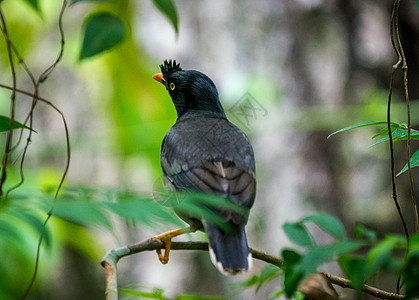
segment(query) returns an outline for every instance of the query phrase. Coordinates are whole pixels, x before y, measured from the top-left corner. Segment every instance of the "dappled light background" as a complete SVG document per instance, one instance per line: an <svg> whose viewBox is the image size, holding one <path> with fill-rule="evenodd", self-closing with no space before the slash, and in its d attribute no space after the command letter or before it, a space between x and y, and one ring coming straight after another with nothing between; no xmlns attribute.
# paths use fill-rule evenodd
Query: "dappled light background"
<svg viewBox="0 0 419 300"><path fill-rule="evenodd" d="M250 137L255 151L258 186L256 201L247 228L250 246L276 255L291 243L282 231L282 223L295 221L315 211L323 211L336 216L344 223L349 236L353 235L353 225L362 223L381 234L403 232L391 195L391 179L388 144L383 143L373 147L371 138L379 128L356 129L327 138L334 131L362 121L385 121L388 85L392 66L396 61L389 37L391 1L300 0L296 1L248 0L176 1L179 17L179 35L149 0L100 3L78 3L69 7L64 16L66 46L63 60L48 80L40 87L40 94L62 110L68 123L71 142L71 164L66 183L67 187L82 186L105 190L124 189L150 195L160 177L160 146L166 132L175 123L176 113L166 90L151 77L164 59L176 59L184 69L197 69L208 75L215 83L228 117ZM148 225L128 223L114 217L110 230L99 226L87 228L53 218L48 226L52 234L51 247L42 249L39 273L34 290L27 299L103 299L105 272L98 263L107 250L139 241L173 228L172 224L158 223ZM250 276L226 277L219 274L211 264L207 253L172 251L169 265L161 265L153 251L122 259L118 266L120 287L141 289L162 288L170 298L178 294L224 295ZM8 23L10 35L32 71L37 75L54 60L60 47L57 20L62 1L41 0L42 17L23 1L4 1L1 5ZM32 138L25 164L25 183L19 190L31 193L57 185L65 165L66 151L64 130L59 115L41 103L36 107L33 127L37 132ZM82 20L91 12L100 9L112 12L126 20L128 38L115 49L79 63L78 59L82 38ZM418 99L419 9L410 1L403 1L400 28L409 66L410 95L412 100ZM28 231L26 245L6 263L19 275L0 285L16 295L22 294L33 272L38 235ZM398 178L400 201L410 228L414 225L411 209L407 173ZM408 122L401 92L401 81L396 80L392 117L395 122ZM255 297L253 288L240 294L233 299L265 299L280 287L280 281L274 281L261 289ZM4 42L1 46L1 83L11 83ZM17 121L22 121L30 109L30 98L18 95ZM396 143L397 172L406 164L405 145ZM10 92L0 89L0 110L2 115L8 115ZM31 90L31 83L20 66L18 78L19 88ZM247 116L240 115L237 107L249 100L254 110L246 110ZM18 181L18 165L10 170L9 187ZM178 240L204 240L206 235L195 233ZM339 268L331 263L322 269L339 275ZM253 272L261 271L265 264L255 261ZM419 125L418 113L412 113L413 128ZM329 239L312 228L321 243ZM419 111L417 101L412 102L412 111ZM7 246L1 245L2 257Z"/></svg>

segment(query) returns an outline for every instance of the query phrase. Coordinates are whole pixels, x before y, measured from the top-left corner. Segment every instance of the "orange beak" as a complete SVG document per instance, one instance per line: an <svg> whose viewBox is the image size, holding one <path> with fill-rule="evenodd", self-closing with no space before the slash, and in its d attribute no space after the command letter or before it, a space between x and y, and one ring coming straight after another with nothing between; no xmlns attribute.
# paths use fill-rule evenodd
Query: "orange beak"
<svg viewBox="0 0 419 300"><path fill-rule="evenodd" d="M163 84L165 84L165 79L164 81L163 74L161 73L157 73L153 75L153 79L154 79Z"/></svg>

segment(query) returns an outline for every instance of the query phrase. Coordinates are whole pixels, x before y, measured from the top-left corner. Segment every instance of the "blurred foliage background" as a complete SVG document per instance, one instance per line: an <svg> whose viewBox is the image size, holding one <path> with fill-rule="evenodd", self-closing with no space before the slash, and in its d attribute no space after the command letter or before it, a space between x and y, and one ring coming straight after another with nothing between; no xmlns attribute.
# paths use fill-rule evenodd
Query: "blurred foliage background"
<svg viewBox="0 0 419 300"><path fill-rule="evenodd" d="M250 0L176 1L179 24L178 32L150 0L136 1L83 1L72 5L64 13L65 50L63 59L48 79L41 85L39 93L62 110L68 123L71 142L71 164L64 190L57 200L76 199L115 200L121 191L131 191L139 200L151 194L160 178L159 158L161 141L177 116L166 90L152 79L164 59L176 59L184 69L197 69L207 74L217 85L221 100L229 118L246 132L254 146L257 164L258 190L248 227L249 245L276 254L290 243L280 228L283 223L296 220L314 211L325 211L340 218L350 235L355 223L362 223L382 235L403 232L391 196L389 153L387 144L370 147L376 128L359 129L326 139L332 131L366 120L385 121L388 85L392 66L396 61L389 38L389 26L392 1ZM25 184L10 194L9 200L1 200L0 228L0 299L15 299L23 295L34 271L37 245L43 222L53 201L53 190L59 183L66 161L65 137L61 119L51 108L41 103L35 108L32 139L24 165ZM164 216L158 221L138 218L133 222L87 207L84 215L77 215L67 221L54 217L48 222L46 238L42 244L37 280L27 299L103 299L104 271L98 263L107 250L141 240L180 225ZM119 265L119 282L122 287L138 289L162 288L171 296L183 293L222 295L229 291L230 285L246 278L226 278L216 272L205 253L173 253L168 266L161 266L154 253L145 253L122 260ZM0 4L7 22L10 37L31 70L38 75L54 61L60 48L60 41L57 21L62 1L39 0L37 10L25 0L3 0ZM94 12L110 12L123 20L127 36L118 46L102 54L79 60L86 18ZM416 1L403 1L400 10L400 28L409 66L410 97L413 101L419 97L419 38L419 10ZM414 222L411 210L407 173L398 178L400 202L412 231ZM396 80L392 117L395 122L407 122L401 89L401 80ZM0 83L12 85L4 40L1 45ZM30 97L18 95L16 120L23 122L30 109ZM249 99L260 108L249 118L243 118L235 109L243 100ZM10 91L0 88L0 115L8 115L10 108ZM22 67L17 66L18 88L31 91L32 86ZM405 145L396 144L397 172L406 164ZM19 181L19 165L10 165L6 189ZM279 287L278 282L265 285L257 294L258 299L266 299L268 294ZM418 102L412 101L412 126L418 128ZM236 299L254 299L254 289L239 294ZM332 263L324 268L337 275L341 271ZM17 161L24 149L20 145L10 161ZM254 272L260 271L265 264L255 261ZM68 217L74 207L59 208ZM200 233L182 238L205 239ZM388 281L381 279L376 284L385 288ZM0 146L5 144L5 134L0 135ZM413 143L413 154L419 144ZM412 175L419 175L416 167Z"/></svg>

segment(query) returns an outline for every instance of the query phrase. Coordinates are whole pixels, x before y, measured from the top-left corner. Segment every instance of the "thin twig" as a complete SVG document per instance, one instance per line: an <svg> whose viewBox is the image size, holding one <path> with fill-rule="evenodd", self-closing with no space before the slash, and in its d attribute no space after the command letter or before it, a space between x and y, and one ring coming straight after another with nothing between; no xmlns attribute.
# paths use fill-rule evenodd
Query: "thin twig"
<svg viewBox="0 0 419 300"><path fill-rule="evenodd" d="M368 285L364 285L362 291L367 294L371 295L380 299L403 299L405 295L402 295L395 293L388 292ZM321 272L323 274L328 278L330 279L331 283L332 283L339 286L343 288L352 288L351 285L350 280L334 275L333 275L329 273Z"/></svg>
<svg viewBox="0 0 419 300"><path fill-rule="evenodd" d="M391 170L392 188L392 196L398 213L402 223L406 238L407 239L409 238L409 234L407 225L402 212L400 206L398 202L398 197L397 193L396 180L395 161L394 156L394 149L391 128L391 103L393 84L394 78L394 74L397 69L397 65L394 65L393 68L390 80L390 84L388 97L387 116L387 124L389 137L390 155Z"/></svg>
<svg viewBox="0 0 419 300"><path fill-rule="evenodd" d="M141 242L108 251L100 263L106 270L106 300L118 300L117 271L117 264L120 259L127 256L146 251L153 251L158 249L162 249L166 246L160 239L151 238ZM208 242L200 242L190 241L188 242L172 242L171 246L171 250L193 250L208 251ZM365 284L362 289L363 292L381 299L403 299L403 295L388 292ZM253 249L251 251L253 258L281 267L283 263L282 259L266 252ZM353 289L349 280L332 274L322 272L326 277L330 279L331 283L338 285L344 288L348 288Z"/></svg>
<svg viewBox="0 0 419 300"><path fill-rule="evenodd" d="M7 47L8 57L10 65L12 77L12 91L10 109L10 113L9 130L7 134L5 149L2 162L2 168L0 180L0 196L4 195L3 194L3 186L6 180L7 176L7 169L12 140L13 134L13 128L15 113L16 91L17 83L16 74L11 46L11 44L5 19L5 18L2 10L0 6L0 20L4 37L6 41Z"/></svg>
<svg viewBox="0 0 419 300"><path fill-rule="evenodd" d="M403 83L405 99L406 103L407 115L407 128L408 132L407 141L407 162L410 185L411 200L414 209L415 221L415 225L416 233L419 233L419 218L417 206L415 198L415 194L414 187L413 178L410 161L411 155L411 124L410 103L408 87L408 67L406 58L402 43L401 42L398 21L398 11L400 3L400 0L397 0L398 4L396 8L396 19L394 23L394 31L396 35L397 46L399 59L402 63L403 77Z"/></svg>
<svg viewBox="0 0 419 300"><path fill-rule="evenodd" d="M398 22L398 9L400 4L400 0L395 0L392 12L390 34L393 47L398 57L398 61L394 64L392 69L389 87L388 99L387 112L387 124L389 140L390 152L391 169L392 191L392 196L402 223L406 238L408 241L409 235L408 228L399 204L398 199L396 184L396 175L395 166L394 151L392 135L391 126L391 110L392 94L394 78L394 74L401 64L402 62L400 51L395 43L394 36L394 29L399 27L395 27Z"/></svg>

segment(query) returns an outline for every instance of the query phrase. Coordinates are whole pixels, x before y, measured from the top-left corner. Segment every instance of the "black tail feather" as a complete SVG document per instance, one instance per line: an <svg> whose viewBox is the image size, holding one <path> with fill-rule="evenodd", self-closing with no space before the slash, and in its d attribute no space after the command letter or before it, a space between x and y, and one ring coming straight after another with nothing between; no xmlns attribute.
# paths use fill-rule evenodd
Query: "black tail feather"
<svg viewBox="0 0 419 300"><path fill-rule="evenodd" d="M205 228L209 241L210 253L211 259L213 263L221 273L228 275L232 275L247 272L251 267L251 257L250 250L248 245L245 231L243 227L227 232L227 233L210 223L206 223Z"/></svg>

